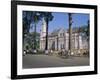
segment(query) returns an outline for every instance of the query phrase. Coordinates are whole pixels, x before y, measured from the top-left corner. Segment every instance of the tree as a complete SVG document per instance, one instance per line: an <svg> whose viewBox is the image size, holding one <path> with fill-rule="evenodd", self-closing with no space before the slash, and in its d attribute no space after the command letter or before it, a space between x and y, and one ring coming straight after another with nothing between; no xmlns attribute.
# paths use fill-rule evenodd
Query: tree
<svg viewBox="0 0 100 80"><path fill-rule="evenodd" d="M88 44L88 49L89 47L89 42L90 38L89 40L90 32L90 24L88 19L87 24L85 27L85 31L84 29L85 36L87 40Z"/></svg>
<svg viewBox="0 0 100 80"><path fill-rule="evenodd" d="M89 41L90 31L89 32L90 26L89 21L86 23L88 24L80 27L80 32L84 34L84 36L87 40L88 41Z"/></svg>
<svg viewBox="0 0 100 80"><path fill-rule="evenodd" d="M27 50L28 49L32 46L30 36L29 35L30 25L32 21L32 18L33 12L27 11L23 11L23 15L22 19L23 23L23 34L24 46L23 44L25 50L27 46Z"/></svg>
<svg viewBox="0 0 100 80"><path fill-rule="evenodd" d="M34 35L38 36L37 37L36 40L37 38L36 42L36 46L35 44L36 48L39 48L39 40L40 34L36 32L36 34L33 33L35 32L32 32L28 33L24 40L24 50L27 45L29 49L33 49L34 47L33 48L34 44Z"/></svg>
<svg viewBox="0 0 100 80"><path fill-rule="evenodd" d="M72 48L72 14L70 13L68 13L69 19L69 48L70 54L71 56Z"/></svg>
<svg viewBox="0 0 100 80"><path fill-rule="evenodd" d="M89 46L89 38L90 34L89 27L90 29L89 19L87 22L87 25L84 25L79 28L79 33L80 31L81 37L82 35L84 39L86 39L88 43L88 48Z"/></svg>
<svg viewBox="0 0 100 80"><path fill-rule="evenodd" d="M81 30L80 32L80 28L79 26L78 33L78 50L80 50L80 36Z"/></svg>
<svg viewBox="0 0 100 80"><path fill-rule="evenodd" d="M34 12L36 11L32 12L34 11L23 11L23 31L24 35L23 35L25 40L26 36L30 36L28 35L31 28L31 26L29 25L34 24L34 39L33 37L34 41L33 39L34 45L34 47L33 47L35 51L36 47L35 44L36 46L36 30L37 24L41 19L40 14L39 16L39 12ZM32 27L33 27L33 26L32 25ZM29 38L29 40L30 40L30 39Z"/></svg>
<svg viewBox="0 0 100 80"><path fill-rule="evenodd" d="M45 46L45 50L48 50L48 33L49 21L52 21L53 20L53 16L51 12L41 12L41 16L44 17L44 18L46 22L46 41Z"/></svg>
<svg viewBox="0 0 100 80"><path fill-rule="evenodd" d="M35 12L33 16L34 29L34 51L36 48L36 43L37 45L36 40L36 29L37 25L36 27L37 24L41 19L40 13L39 12Z"/></svg>
<svg viewBox="0 0 100 80"><path fill-rule="evenodd" d="M88 19L87 24L87 30L86 31L87 39L89 42L90 31L89 32L90 26L90 21Z"/></svg>
<svg viewBox="0 0 100 80"><path fill-rule="evenodd" d="M23 11L23 29L24 35L29 33L30 27L30 25L33 19L32 18L33 14L34 15L32 11Z"/></svg>

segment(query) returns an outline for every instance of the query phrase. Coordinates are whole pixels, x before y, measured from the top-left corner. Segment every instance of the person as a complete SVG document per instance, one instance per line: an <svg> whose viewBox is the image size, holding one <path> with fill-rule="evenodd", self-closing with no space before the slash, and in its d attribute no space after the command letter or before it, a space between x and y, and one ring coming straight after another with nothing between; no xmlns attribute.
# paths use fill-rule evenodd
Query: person
<svg viewBox="0 0 100 80"><path fill-rule="evenodd" d="M49 51L50 56L51 54L52 56L53 51L51 48Z"/></svg>
<svg viewBox="0 0 100 80"><path fill-rule="evenodd" d="M26 52L24 49L23 54L25 57Z"/></svg>
<svg viewBox="0 0 100 80"><path fill-rule="evenodd" d="M23 52L24 57L27 53L29 53L29 50L27 49L29 49L27 45L26 48Z"/></svg>

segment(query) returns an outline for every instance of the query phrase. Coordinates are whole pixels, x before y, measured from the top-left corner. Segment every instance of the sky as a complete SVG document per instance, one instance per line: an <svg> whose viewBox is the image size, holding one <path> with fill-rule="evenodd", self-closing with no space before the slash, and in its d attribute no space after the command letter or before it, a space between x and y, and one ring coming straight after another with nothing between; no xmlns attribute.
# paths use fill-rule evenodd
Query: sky
<svg viewBox="0 0 100 80"><path fill-rule="evenodd" d="M51 32L55 29L64 28L64 29L68 29L69 25L68 24L69 20L68 22L68 13L57 12L53 12L52 15L54 16L53 20L49 22L49 29L48 27L49 31L50 32ZM72 13L72 18L73 22L72 27L80 27L84 25L87 25L87 21L91 18L89 18L89 14L77 13L73 14ZM42 22L40 21L37 25L37 32L40 32L40 30L42 26L41 27ZM34 29L34 28L30 30L31 31L35 30ZM34 26L34 25L33 24L33 26Z"/></svg>

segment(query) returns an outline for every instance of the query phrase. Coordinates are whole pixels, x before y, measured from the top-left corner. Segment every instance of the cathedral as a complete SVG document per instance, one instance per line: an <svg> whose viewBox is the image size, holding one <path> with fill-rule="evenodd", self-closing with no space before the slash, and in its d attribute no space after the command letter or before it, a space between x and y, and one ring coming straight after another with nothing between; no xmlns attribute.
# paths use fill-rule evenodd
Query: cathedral
<svg viewBox="0 0 100 80"><path fill-rule="evenodd" d="M69 48L69 34L68 29L64 29L63 27L56 29L50 33L48 33L48 50L57 50L58 51L62 49L68 50ZM83 36L80 34L79 33L77 30L77 27L76 29L72 29L72 42L71 40L72 49L88 49L89 48L88 43L85 37L84 39ZM46 35L46 23L44 19L43 20L42 27L40 35L40 48L41 50L45 50Z"/></svg>

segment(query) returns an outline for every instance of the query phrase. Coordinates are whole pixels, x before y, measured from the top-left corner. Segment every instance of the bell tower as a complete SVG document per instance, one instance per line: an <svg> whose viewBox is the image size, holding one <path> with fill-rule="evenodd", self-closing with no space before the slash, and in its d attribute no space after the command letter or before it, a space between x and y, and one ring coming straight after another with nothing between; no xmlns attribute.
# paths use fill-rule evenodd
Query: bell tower
<svg viewBox="0 0 100 80"><path fill-rule="evenodd" d="M45 43L46 31L46 22L44 17L43 16L42 23L42 27L40 33L40 49L44 50L45 48Z"/></svg>
<svg viewBox="0 0 100 80"><path fill-rule="evenodd" d="M42 23L41 35L42 38L46 36L46 22L44 18L43 16Z"/></svg>

